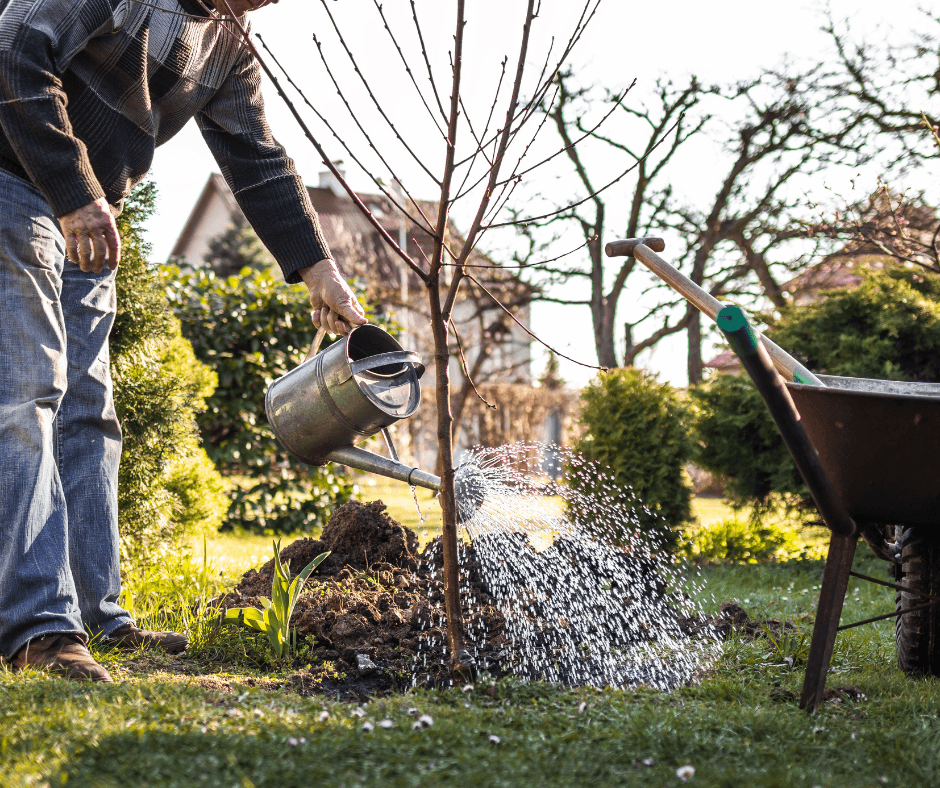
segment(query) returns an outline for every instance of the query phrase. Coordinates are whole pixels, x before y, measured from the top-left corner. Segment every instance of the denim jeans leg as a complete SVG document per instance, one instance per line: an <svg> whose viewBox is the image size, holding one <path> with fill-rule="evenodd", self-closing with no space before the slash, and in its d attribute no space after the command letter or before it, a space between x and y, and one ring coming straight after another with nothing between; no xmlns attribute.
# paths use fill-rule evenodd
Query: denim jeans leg
<svg viewBox="0 0 940 788"><path fill-rule="evenodd" d="M66 328L60 301L65 242L47 204L36 189L16 178L0 171L0 654L9 658L30 639L54 632L84 634L68 553L68 518L65 497L56 462L55 420L67 387Z"/></svg>
<svg viewBox="0 0 940 788"><path fill-rule="evenodd" d="M68 385L57 416L59 472L67 505L69 532L69 560L83 623L92 635L107 635L132 620L118 604L121 587L120 575L117 500L118 471L121 454L121 432L114 406L109 357L108 337L116 314L115 273L105 268L101 274L86 273L66 259L63 272L61 301L68 340Z"/></svg>

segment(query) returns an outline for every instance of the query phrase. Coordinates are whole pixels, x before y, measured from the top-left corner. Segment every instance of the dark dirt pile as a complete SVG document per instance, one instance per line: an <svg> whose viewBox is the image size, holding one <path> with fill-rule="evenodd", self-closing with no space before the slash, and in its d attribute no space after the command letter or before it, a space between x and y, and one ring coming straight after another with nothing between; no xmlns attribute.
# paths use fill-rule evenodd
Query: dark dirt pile
<svg viewBox="0 0 940 788"><path fill-rule="evenodd" d="M449 685L442 579L442 551L439 537L418 554L416 536L389 517L381 500L370 503L349 502L337 509L319 539L300 539L281 551L281 558L293 577L321 552L332 552L308 581L294 611L290 626L297 630L298 646L295 667L301 671L291 681L300 693L327 693L353 699L405 690L414 686L429 688ZM517 657L509 646L509 628L482 576L474 547L461 545L461 606L475 666L497 677L508 672ZM223 607L261 607L259 596L270 596L274 561L246 573L235 590L223 599ZM636 565L633 591L664 600L664 591L648 568ZM543 610L519 599L526 620L539 620L541 626L552 628ZM675 618L678 626L693 634L712 623ZM580 572L590 571L589 556L578 555L571 557ZM728 631L740 622L731 615L723 619ZM502 556L514 546L508 543L497 545ZM623 561L637 562L624 554ZM564 543L551 548L562 551Z"/></svg>
<svg viewBox="0 0 940 788"><path fill-rule="evenodd" d="M710 623L715 627L718 634L723 640L733 632L740 634L746 639L751 640L769 636L777 640L784 634L794 634L798 631L796 625L791 621L782 621L778 619L750 619L746 611L734 602L724 602L721 606L719 616L709 619Z"/></svg>
<svg viewBox="0 0 940 788"><path fill-rule="evenodd" d="M310 664L310 669L294 678L300 692L328 692L351 698L404 690L412 686L433 687L449 685L445 641L442 586L440 580L440 539L433 541L419 557L416 536L390 518L381 500L365 504L351 501L337 509L319 539L300 539L281 551L281 559L293 577L321 552L332 551L308 581L290 622L297 632L299 642L313 643L310 649L298 646L297 666ZM470 581L465 591L475 597L473 606L462 600L469 630L486 633L490 642L477 656L478 663L497 675L498 632L503 619L485 593L471 557L463 556L462 567ZM260 596L270 596L274 559L257 571L250 569L223 602L224 607L260 606Z"/></svg>

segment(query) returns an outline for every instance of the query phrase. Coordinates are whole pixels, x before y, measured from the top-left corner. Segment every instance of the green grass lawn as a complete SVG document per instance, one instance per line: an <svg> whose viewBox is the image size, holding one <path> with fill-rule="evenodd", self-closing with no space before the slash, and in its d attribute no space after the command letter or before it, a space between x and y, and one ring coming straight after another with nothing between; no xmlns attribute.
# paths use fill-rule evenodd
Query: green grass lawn
<svg viewBox="0 0 940 788"><path fill-rule="evenodd" d="M716 613L723 601L737 601L752 618L793 620L798 633L777 640L730 638L698 684L668 694L649 690L572 689L519 681L478 679L471 689L410 693L357 705L290 691L291 671L259 668L264 645L259 636L237 629L212 642L213 619L200 613L203 602L270 557L270 538L228 534L208 538L204 562L201 539L187 560L165 562L145 579L128 578L128 602L144 626L189 627L196 645L184 659L92 650L120 682L114 685L83 686L36 673L15 674L0 666L0 786L337 786L680 786L677 770L689 764L696 770L690 786L783 786L848 788L940 785L940 680L905 678L895 666L892 620L842 632L836 644L828 687L858 685L866 698L825 704L814 717L799 710L792 695L799 695L822 572L821 560L689 567L687 583L706 613ZM425 521L421 522L409 487L391 481L364 488L364 500L384 499L393 517L417 529L425 542L440 528L439 509L429 493L417 492ZM892 591L853 580L843 617L844 623L893 610ZM721 501L696 500L697 528L726 520L735 513ZM885 567L861 546L855 569L886 578ZM434 723L414 728L419 714L429 714Z"/></svg>
<svg viewBox="0 0 940 788"><path fill-rule="evenodd" d="M723 655L698 684L669 694L650 691L572 690L535 683L479 680L470 691L417 692L356 706L319 697L303 698L281 687L287 675L212 662L197 652L186 662L95 652L122 682L112 686L82 686L46 676L0 671L0 785L159 786L284 786L305 784L339 786L679 786L676 770L688 764L696 769L689 786L930 786L940 784L940 685L937 680L904 678L894 665L892 623L884 622L840 634L828 686L858 685L867 697L857 702L828 703L812 718L778 693L800 691L813 607L823 569L820 561L796 561L756 566L710 566L698 570L702 605L713 612L723 600L736 599L754 617L786 617L798 622L799 634L780 642L728 640ZM844 621L892 609L891 591L861 583L849 595ZM865 573L884 576L884 567L861 550L855 565ZM243 556L263 558L263 543L247 541ZM414 709L433 718L433 725L414 729ZM203 581L190 576L192 589Z"/></svg>

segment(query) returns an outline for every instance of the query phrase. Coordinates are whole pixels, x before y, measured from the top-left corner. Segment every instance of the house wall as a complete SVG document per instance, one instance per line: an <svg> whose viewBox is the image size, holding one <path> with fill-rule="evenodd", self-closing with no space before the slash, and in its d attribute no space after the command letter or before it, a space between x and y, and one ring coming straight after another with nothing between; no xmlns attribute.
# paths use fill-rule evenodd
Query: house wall
<svg viewBox="0 0 940 788"><path fill-rule="evenodd" d="M172 251L171 256L180 260L180 262L191 267L202 266L209 251L210 243L229 229L232 225L233 210L237 210L237 204L224 182L221 175L212 175L209 179Z"/></svg>

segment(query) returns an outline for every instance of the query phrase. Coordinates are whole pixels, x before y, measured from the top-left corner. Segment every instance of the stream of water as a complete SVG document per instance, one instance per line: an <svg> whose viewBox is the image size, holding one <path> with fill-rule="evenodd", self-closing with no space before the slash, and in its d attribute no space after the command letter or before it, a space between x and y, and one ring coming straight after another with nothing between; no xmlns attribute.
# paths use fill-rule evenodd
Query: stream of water
<svg viewBox="0 0 940 788"><path fill-rule="evenodd" d="M570 472L593 474L595 493L584 493L564 483L547 482L539 467L546 447L538 444L515 444L494 449L478 449L466 456L458 473L458 507L483 587L495 601L505 623L496 633L479 624L466 633L471 657L499 646L500 668L521 677L569 685L625 688L643 685L667 691L692 680L718 653L717 641L688 593L688 575L654 537L641 531L636 514L642 503L607 480L602 471L563 449L555 450ZM467 568L462 566L462 602L469 621L483 622Z"/></svg>

